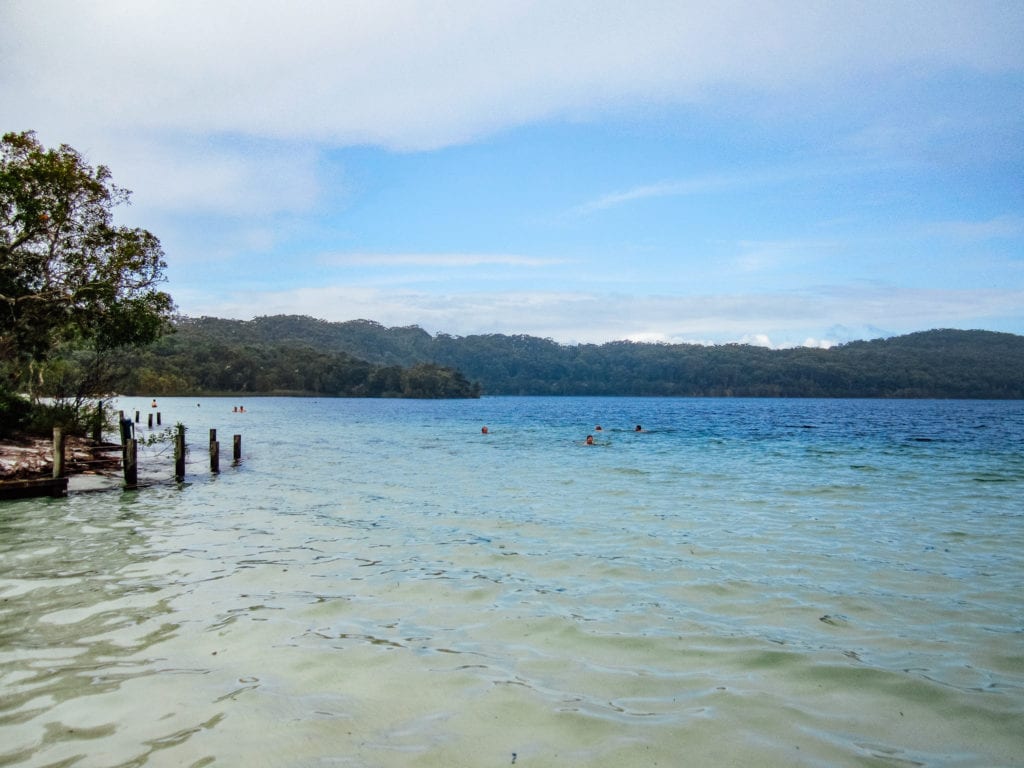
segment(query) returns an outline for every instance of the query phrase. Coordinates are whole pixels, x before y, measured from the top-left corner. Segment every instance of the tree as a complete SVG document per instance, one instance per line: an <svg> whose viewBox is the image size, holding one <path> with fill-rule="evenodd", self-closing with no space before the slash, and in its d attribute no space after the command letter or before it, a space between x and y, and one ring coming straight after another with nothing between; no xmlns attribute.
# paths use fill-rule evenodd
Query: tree
<svg viewBox="0 0 1024 768"><path fill-rule="evenodd" d="M5 368L0 390L27 387L35 393L29 372L47 362L60 348L89 349L96 357L122 346L152 342L168 327L174 305L170 296L155 287L163 281L164 256L159 240L147 230L113 225L112 209L129 201L130 192L113 184L109 169L102 165L92 168L72 146L44 149L32 131L5 134L0 143L0 365Z"/></svg>

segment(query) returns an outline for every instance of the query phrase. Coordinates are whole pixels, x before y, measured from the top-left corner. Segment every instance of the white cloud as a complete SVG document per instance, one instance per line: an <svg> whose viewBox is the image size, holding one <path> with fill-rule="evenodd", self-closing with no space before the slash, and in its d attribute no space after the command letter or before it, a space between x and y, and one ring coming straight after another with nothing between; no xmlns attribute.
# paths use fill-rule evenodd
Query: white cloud
<svg viewBox="0 0 1024 768"><path fill-rule="evenodd" d="M609 1L490 3L462 0L439 5L409 0L266 2L10 0L4 3L0 46L6 53L1 75L7 124L15 116L44 131L70 126L236 134L345 144L374 143L396 148L423 149L465 141L499 129L557 116L581 116L638 103L699 101L708 90L724 86L767 91L789 90L817 83L855 82L863 73L898 66L963 66L991 70L1018 70L1024 63L1020 38L1022 11L1013 2L833 3L778 2L754 6L737 0L717 3L644 2L627 6Z"/></svg>
<svg viewBox="0 0 1024 768"><path fill-rule="evenodd" d="M108 134L89 136L79 148L90 161L110 166L118 184L134 191L133 206L145 212L177 213L199 211L208 214L234 217L297 213L309 210L317 203L320 193L316 152L309 147L278 142L246 141L231 144L193 137L171 139L163 135L140 134L127 136L116 130ZM53 144L48 136L40 136L44 144Z"/></svg>

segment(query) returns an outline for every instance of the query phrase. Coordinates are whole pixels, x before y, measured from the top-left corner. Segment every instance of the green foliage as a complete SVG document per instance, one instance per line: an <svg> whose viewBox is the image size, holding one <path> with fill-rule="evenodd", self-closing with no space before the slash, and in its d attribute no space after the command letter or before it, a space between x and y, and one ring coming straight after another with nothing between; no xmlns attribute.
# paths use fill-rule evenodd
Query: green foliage
<svg viewBox="0 0 1024 768"><path fill-rule="evenodd" d="M60 426L66 434L84 435L90 433L92 425L91 420L95 418L95 409L84 409L77 403L59 401L30 403L27 399L15 400L14 408L6 408L10 403L0 402L0 437L10 437L20 433L35 435L50 435L55 426Z"/></svg>
<svg viewBox="0 0 1024 768"><path fill-rule="evenodd" d="M471 397L478 397L480 393L480 384L473 385L457 370L430 363L420 363L402 372L400 383L402 397L421 398L440 397L444 398Z"/></svg>
<svg viewBox="0 0 1024 768"><path fill-rule="evenodd" d="M26 427L31 415L31 403L25 398L16 394L4 391L0 387L0 437L8 437L17 432L21 431Z"/></svg>
<svg viewBox="0 0 1024 768"><path fill-rule="evenodd" d="M145 230L114 226L111 209L128 201L129 193L113 184L109 169L101 165L93 168L70 146L45 150L32 132L6 133L0 143L0 357L5 391L21 388L36 395L38 384L47 380L34 375L56 356L86 349L96 358L85 365L92 377L86 386L99 386L97 375L105 353L128 345L149 343L160 335L171 317L171 296L155 288L163 279L163 253L157 238ZM70 368L56 374L67 379Z"/></svg>
<svg viewBox="0 0 1024 768"><path fill-rule="evenodd" d="M239 392L328 396L373 397L460 398L479 396L480 387L471 383L459 372L444 366L427 364L407 366L373 364L341 351L321 351L285 323L264 325L254 334L252 325L238 321L195 322L184 320L176 324L176 331L146 349L137 349L121 358L121 390L128 394L137 393L160 395ZM314 331L312 339L319 339L315 323L308 326Z"/></svg>
<svg viewBox="0 0 1024 768"><path fill-rule="evenodd" d="M279 316L245 322L212 318L180 319L174 336L163 339L139 360L139 372L171 386L167 393L180 392L174 376L187 378L197 390L250 391L296 390L313 393L378 396L417 396L418 382L430 381L434 392L466 391L460 381L471 380L489 394L795 397L905 397L1024 398L1024 336L982 331L934 330L895 338L851 343L831 349L802 348L775 350L745 345L646 344L623 341L599 345L560 345L551 340L521 335L431 336L419 328L389 328L367 321L332 323L305 317ZM364 365L354 387L335 379L339 367ZM453 371L451 379L406 370L426 362ZM160 393L139 383L138 392ZM371 362L357 364L352 356ZM160 365L173 359L174 366Z"/></svg>

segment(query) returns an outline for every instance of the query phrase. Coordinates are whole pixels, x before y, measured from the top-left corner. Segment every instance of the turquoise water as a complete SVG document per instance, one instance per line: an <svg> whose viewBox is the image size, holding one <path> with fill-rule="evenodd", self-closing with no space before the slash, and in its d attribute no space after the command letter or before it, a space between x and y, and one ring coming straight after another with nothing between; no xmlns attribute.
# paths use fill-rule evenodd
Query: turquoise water
<svg viewBox="0 0 1024 768"><path fill-rule="evenodd" d="M174 462L160 446L144 450L141 472L156 483L137 492L107 491L0 505L0 766L679 766L1024 766L1024 402L486 398L477 401L251 400L160 400L163 423L185 422L192 445L186 483L170 482ZM228 455L232 433L243 434L243 462L211 477L204 445L214 426ZM149 397L121 403L148 414Z"/></svg>

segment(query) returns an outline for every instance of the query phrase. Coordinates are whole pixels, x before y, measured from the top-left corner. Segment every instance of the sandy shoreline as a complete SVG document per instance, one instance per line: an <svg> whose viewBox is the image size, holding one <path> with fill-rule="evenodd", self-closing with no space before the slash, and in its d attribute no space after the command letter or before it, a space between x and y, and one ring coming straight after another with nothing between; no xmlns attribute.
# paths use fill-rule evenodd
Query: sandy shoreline
<svg viewBox="0 0 1024 768"><path fill-rule="evenodd" d="M121 479L121 447L115 444L105 443L96 444L92 440L75 436L67 436L65 444L65 475L69 477L69 486L75 489L86 489L92 487L110 487ZM53 444L51 439L25 436L0 440L0 481L34 479L51 477L53 469Z"/></svg>

